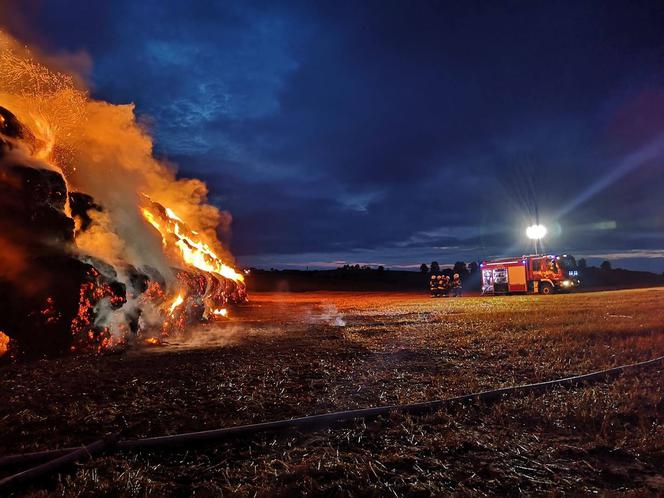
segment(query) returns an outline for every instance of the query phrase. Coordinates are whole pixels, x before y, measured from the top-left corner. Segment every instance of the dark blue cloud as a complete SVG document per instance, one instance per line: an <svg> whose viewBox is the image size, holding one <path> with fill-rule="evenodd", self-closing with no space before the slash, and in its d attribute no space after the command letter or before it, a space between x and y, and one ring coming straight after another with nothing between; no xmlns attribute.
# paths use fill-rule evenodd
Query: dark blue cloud
<svg viewBox="0 0 664 498"><path fill-rule="evenodd" d="M664 138L663 9L655 2L456 3L340 2L178 2L118 0L93 7L89 1L44 1L27 3L5 19L11 28L53 50L88 50L95 64L91 78L96 96L119 103L133 101L154 132L157 152L178 163L182 174L201 176L210 183L212 201L234 213L233 250L245 263L271 266L357 260L405 265L432 259L451 261L529 250L520 231L531 219L533 205L553 228L548 247L595 257L612 255L627 265L661 269L664 221L657 205L664 184L663 151L623 173L619 171L626 157ZM561 215L563 206L575 207Z"/></svg>

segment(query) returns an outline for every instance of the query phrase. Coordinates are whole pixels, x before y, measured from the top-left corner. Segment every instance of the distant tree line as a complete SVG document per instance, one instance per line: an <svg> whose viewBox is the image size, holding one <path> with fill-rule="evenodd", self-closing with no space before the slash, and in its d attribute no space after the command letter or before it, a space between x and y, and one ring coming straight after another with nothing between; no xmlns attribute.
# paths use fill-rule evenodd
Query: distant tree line
<svg viewBox="0 0 664 498"><path fill-rule="evenodd" d="M481 288L481 271L477 262L457 262L444 270L436 260L429 264L425 263L419 265L420 271L401 271L397 269L389 270L381 265L371 267L367 265L349 264L333 269L320 269L304 270L294 269L280 270L273 268L266 270L252 268L247 281L251 291L274 291L342 290L427 290L431 271L453 277L453 273L459 273L462 279L464 292L479 292ZM647 272L632 271L614 268L610 261L603 262L597 266L589 266L584 258L576 261L582 288L622 288L664 285L664 275Z"/></svg>
<svg viewBox="0 0 664 498"><path fill-rule="evenodd" d="M377 266L375 269L368 265L361 265L357 264L353 265L345 264L336 270L349 273L363 272L367 272L374 271L381 272L385 271L385 267L382 265Z"/></svg>
<svg viewBox="0 0 664 498"><path fill-rule="evenodd" d="M443 274L451 276L458 273L462 279L469 277L477 273L479 269L479 266L477 262L473 261L467 264L466 262L460 261L455 262L452 268L448 268L441 270L440 265L437 261L433 261L428 267L426 263L422 263L420 267L420 272L424 274L430 273L435 275L438 274Z"/></svg>
<svg viewBox="0 0 664 498"><path fill-rule="evenodd" d="M452 276L457 273L464 279L471 277L479 273L479 265L475 260L468 263L462 261L458 261L450 268L441 269L439 262L433 260L430 264L422 263L419 268L421 274L425 275L430 274L442 274ZM610 261L605 260L597 267L588 265L585 258L580 258L577 262L577 266L580 276L592 276L593 281L598 279L605 280L600 274L604 274L607 279L611 273L619 272L625 272L633 274L646 274L649 272L632 272L613 267ZM352 264L346 264L330 271L349 275L358 274L367 274L371 272L376 272L381 273L388 270L382 265L372 267L368 265ZM304 270L279 270L271 267L268 271L280 273L284 272L295 273L301 272ZM251 273L255 273L267 271L251 267ZM315 273L323 270L311 270ZM664 276L664 273L658 276Z"/></svg>
<svg viewBox="0 0 664 498"><path fill-rule="evenodd" d="M664 285L664 274L656 274L651 272L627 270L619 268L614 268L611 262L607 260L602 261L598 266L588 266L587 262L585 258L580 258L577 262L577 268L582 287L600 287L615 288L640 287L650 285Z"/></svg>
<svg viewBox="0 0 664 498"><path fill-rule="evenodd" d="M587 263L585 258L580 258L577 262L577 269L581 272L582 272L588 268ZM599 266L600 269L607 272L613 270L612 265L610 261L606 260L604 260Z"/></svg>

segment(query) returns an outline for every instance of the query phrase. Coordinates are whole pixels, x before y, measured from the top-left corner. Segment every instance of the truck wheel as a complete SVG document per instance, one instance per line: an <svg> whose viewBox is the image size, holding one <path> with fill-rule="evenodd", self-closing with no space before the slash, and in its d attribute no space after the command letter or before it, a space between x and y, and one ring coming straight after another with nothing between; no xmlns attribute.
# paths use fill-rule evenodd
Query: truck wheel
<svg viewBox="0 0 664 498"><path fill-rule="evenodd" d="M539 287L539 293L543 295L548 295L553 293L553 287L548 283L541 283Z"/></svg>

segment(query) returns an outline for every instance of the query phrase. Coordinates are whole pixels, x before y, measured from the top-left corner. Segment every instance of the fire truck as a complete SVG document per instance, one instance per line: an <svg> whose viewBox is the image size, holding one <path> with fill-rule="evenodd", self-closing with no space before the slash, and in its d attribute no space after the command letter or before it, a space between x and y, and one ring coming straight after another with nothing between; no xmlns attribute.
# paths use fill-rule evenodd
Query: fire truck
<svg viewBox="0 0 664 498"><path fill-rule="evenodd" d="M529 293L550 294L554 292L570 291L579 286L578 272L575 259L568 255L525 255L521 257L490 260L482 262L480 266L482 281L482 294L489 294Z"/></svg>

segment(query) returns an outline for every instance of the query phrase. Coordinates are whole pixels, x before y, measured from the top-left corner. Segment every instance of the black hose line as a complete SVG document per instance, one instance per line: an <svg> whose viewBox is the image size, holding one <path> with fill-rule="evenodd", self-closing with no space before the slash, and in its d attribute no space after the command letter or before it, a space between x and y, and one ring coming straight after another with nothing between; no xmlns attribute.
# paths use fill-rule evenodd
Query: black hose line
<svg viewBox="0 0 664 498"><path fill-rule="evenodd" d="M44 475L58 470L67 465L86 458L92 459L94 455L99 453L105 449L111 448L114 443L114 437L107 437L96 441L88 445L73 449L73 450L42 464L4 478L0 480L0 488L6 487L36 479Z"/></svg>
<svg viewBox="0 0 664 498"><path fill-rule="evenodd" d="M164 436L139 438L122 440L94 448L96 452L103 450L136 450L189 444L197 442L230 439L262 432L276 432L294 429L318 428L356 419L371 418L392 413L421 414L460 404L475 402L493 402L514 394L540 393L556 387L565 387L606 380L627 372L634 372L646 367L652 367L664 362L664 355L653 359L585 374L542 382L502 388L439 400L399 405L392 405L335 412L282 420ZM89 448L84 446L11 455L0 458L0 467L41 461L48 458L55 459L40 466L4 479L0 481L0 486L15 482L14 477L39 469L49 471L93 453ZM55 466L47 467L57 462ZM64 463L59 461L65 459Z"/></svg>

